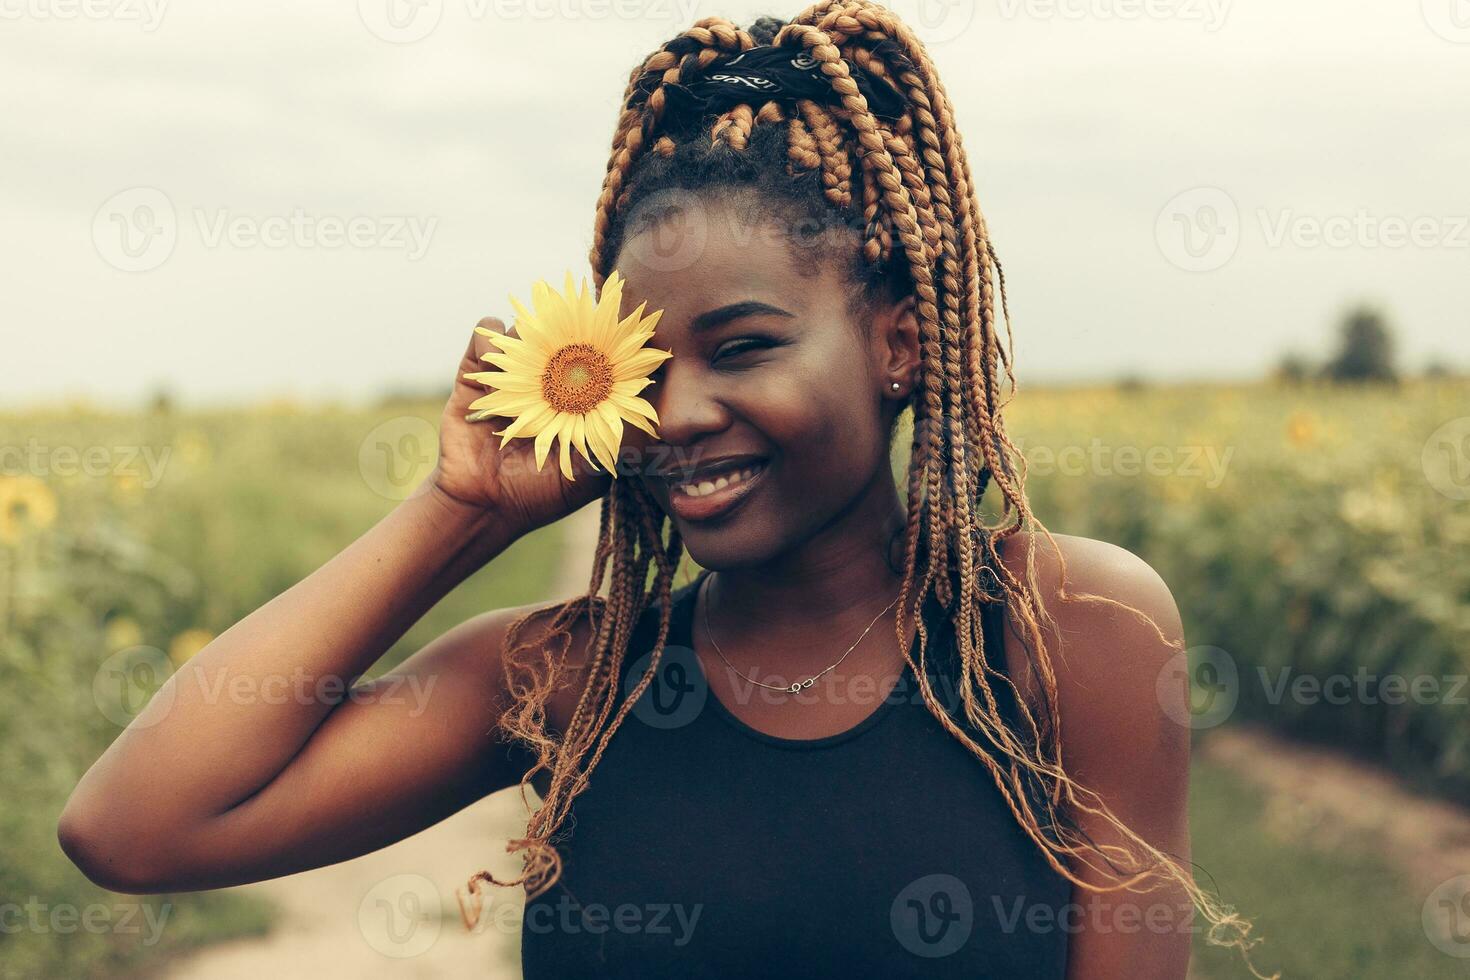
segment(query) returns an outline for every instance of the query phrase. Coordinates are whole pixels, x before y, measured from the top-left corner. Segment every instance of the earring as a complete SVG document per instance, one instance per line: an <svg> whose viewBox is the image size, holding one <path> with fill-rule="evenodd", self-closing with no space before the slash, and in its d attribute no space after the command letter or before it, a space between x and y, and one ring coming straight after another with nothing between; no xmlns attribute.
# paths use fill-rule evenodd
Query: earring
<svg viewBox="0 0 1470 980"><path fill-rule="evenodd" d="M901 384L897 381L893 381L891 384L891 389L896 392L900 390Z"/></svg>

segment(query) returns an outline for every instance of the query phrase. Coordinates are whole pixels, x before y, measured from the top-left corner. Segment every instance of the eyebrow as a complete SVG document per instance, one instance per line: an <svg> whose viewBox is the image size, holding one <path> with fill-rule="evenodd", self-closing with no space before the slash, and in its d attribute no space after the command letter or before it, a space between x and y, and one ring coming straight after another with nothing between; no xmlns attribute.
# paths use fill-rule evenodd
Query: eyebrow
<svg viewBox="0 0 1470 980"><path fill-rule="evenodd" d="M698 334L713 330L730 321L744 317L760 315L771 315L792 318L795 314L775 306L752 300L734 303L701 313L692 320L689 328L691 334Z"/></svg>

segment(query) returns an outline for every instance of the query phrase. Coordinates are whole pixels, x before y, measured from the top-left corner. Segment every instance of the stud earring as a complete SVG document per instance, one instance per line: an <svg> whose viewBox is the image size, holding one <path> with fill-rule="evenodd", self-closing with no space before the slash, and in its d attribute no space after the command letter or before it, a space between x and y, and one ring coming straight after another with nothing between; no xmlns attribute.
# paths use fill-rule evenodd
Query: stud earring
<svg viewBox="0 0 1470 980"><path fill-rule="evenodd" d="M901 384L897 381L892 381L891 386L892 390L896 392L900 390Z"/></svg>

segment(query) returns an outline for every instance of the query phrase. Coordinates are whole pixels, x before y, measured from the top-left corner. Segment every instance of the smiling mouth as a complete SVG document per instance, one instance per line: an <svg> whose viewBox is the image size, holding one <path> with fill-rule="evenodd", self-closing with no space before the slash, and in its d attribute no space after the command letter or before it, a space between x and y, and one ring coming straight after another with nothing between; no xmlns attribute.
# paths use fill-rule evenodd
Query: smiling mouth
<svg viewBox="0 0 1470 980"><path fill-rule="evenodd" d="M767 470L767 462L761 461L702 480L669 484L670 506L677 516L690 521L702 521L725 515L746 498L759 485Z"/></svg>

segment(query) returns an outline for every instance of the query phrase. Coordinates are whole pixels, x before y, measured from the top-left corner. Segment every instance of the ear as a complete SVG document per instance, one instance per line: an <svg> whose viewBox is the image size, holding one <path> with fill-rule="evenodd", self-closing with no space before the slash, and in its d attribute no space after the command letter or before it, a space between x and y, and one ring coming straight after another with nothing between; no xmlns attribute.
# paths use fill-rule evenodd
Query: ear
<svg viewBox="0 0 1470 980"><path fill-rule="evenodd" d="M874 334L877 344L876 377L881 387L881 396L899 401L907 401L917 382L920 363L919 329L916 313L916 301L912 295L907 295L890 306L877 318ZM900 384L896 391L891 384L896 381Z"/></svg>

